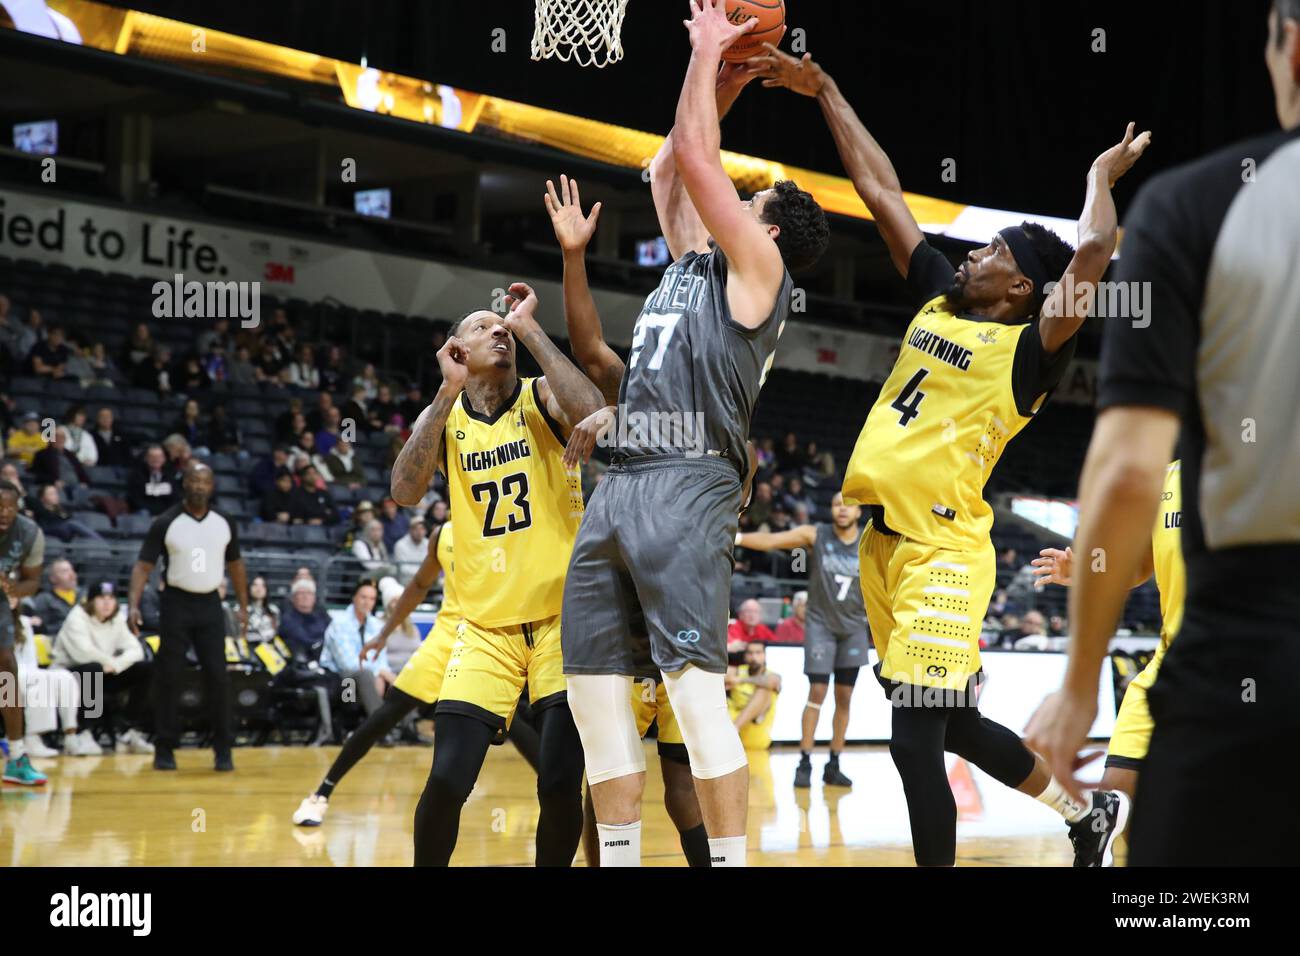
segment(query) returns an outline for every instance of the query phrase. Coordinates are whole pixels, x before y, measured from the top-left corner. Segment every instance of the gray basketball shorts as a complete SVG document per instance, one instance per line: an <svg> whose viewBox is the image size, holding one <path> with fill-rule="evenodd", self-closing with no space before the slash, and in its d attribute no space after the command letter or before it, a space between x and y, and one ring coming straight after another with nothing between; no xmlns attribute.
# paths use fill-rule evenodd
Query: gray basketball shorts
<svg viewBox="0 0 1300 956"><path fill-rule="evenodd" d="M578 532L565 583L562 624L563 661L565 674L619 674L641 679L657 671L676 672L691 664L711 673L726 673L726 642L734 545L741 487L738 472L730 462L716 457L640 456L610 468L592 495Z"/></svg>
<svg viewBox="0 0 1300 956"><path fill-rule="evenodd" d="M804 640L805 656L804 675L829 675L837 670L867 666L870 643L867 630L863 629L849 634L837 634L820 624L809 619L806 623Z"/></svg>

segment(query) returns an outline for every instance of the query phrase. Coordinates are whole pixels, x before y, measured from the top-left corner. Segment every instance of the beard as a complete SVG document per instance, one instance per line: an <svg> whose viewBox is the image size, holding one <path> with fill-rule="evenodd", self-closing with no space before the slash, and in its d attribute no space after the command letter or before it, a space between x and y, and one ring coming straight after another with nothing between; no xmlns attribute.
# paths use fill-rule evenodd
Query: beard
<svg viewBox="0 0 1300 956"><path fill-rule="evenodd" d="M954 280L944 292L943 294L950 309L954 312L959 312L964 310L968 304L965 289L966 285L963 281Z"/></svg>

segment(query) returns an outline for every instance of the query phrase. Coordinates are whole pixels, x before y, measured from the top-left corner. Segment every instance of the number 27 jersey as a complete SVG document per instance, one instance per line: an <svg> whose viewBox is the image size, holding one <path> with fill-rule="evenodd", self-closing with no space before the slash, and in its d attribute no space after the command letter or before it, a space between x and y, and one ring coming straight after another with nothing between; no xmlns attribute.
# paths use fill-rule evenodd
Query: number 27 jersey
<svg viewBox="0 0 1300 956"><path fill-rule="evenodd" d="M462 615L482 627L499 628L544 620L561 612L565 575L583 511L580 475L563 464L562 431L537 398L536 379L521 378L512 397L493 417L472 409L464 392L453 407L445 426L444 443L451 515L456 527L455 591Z"/></svg>

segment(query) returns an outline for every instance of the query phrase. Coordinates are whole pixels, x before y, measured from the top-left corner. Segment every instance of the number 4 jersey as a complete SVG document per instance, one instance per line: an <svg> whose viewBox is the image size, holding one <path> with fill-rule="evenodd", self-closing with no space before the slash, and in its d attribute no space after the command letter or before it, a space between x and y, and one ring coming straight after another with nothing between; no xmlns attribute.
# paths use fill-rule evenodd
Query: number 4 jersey
<svg viewBox="0 0 1300 956"><path fill-rule="evenodd" d="M496 628L535 622L561 613L565 574L583 511L580 475L563 464L564 433L537 398L536 379L519 378L514 394L493 417L473 409L465 392L455 404L446 423L444 444L451 513L456 523L456 593L463 617L483 627Z"/></svg>

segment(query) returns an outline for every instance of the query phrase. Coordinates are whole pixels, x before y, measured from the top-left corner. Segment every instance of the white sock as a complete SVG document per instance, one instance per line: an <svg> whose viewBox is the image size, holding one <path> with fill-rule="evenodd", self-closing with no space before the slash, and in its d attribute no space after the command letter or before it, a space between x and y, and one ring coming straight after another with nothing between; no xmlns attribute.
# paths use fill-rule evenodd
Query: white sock
<svg viewBox="0 0 1300 956"><path fill-rule="evenodd" d="M1086 797L1083 802L1075 800L1053 776L1047 787L1035 798L1057 812L1070 823L1076 823L1085 818L1091 810L1091 799Z"/></svg>
<svg viewBox="0 0 1300 956"><path fill-rule="evenodd" d="M611 825L597 824L597 832L600 843L599 856L601 867L639 867L641 863L641 820L623 825Z"/></svg>
<svg viewBox="0 0 1300 956"><path fill-rule="evenodd" d="M746 856L746 836L740 836L712 839L708 840L710 855L711 866L715 868L722 867L747 867Z"/></svg>
<svg viewBox="0 0 1300 956"><path fill-rule="evenodd" d="M17 760L26 754L26 745L24 739L20 738L18 739L8 739L9 755L9 760Z"/></svg>

